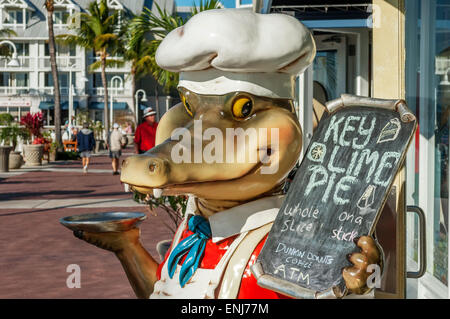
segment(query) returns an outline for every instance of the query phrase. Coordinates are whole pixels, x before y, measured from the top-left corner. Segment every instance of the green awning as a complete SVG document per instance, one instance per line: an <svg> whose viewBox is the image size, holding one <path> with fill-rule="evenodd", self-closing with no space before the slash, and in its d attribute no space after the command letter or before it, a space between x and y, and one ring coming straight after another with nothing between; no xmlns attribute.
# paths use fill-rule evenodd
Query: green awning
<svg viewBox="0 0 450 319"><path fill-rule="evenodd" d="M89 105L89 109L102 110L104 110L104 102L91 102ZM127 103L125 102L113 102L113 109L116 110L126 110L127 108ZM110 105L108 105L108 110L110 107Z"/></svg>
<svg viewBox="0 0 450 319"><path fill-rule="evenodd" d="M39 107L39 109L44 110L53 110L54 108L54 101L41 101ZM69 108L69 103L66 101L65 101L61 103L61 109L64 110L68 110ZM73 108L74 110L78 108L79 107L79 103L78 101L74 101L73 104Z"/></svg>

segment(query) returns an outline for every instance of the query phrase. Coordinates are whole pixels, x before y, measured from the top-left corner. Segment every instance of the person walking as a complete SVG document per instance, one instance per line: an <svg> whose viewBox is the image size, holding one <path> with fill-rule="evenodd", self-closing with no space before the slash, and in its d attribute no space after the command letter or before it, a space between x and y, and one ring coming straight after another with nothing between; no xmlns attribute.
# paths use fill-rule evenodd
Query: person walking
<svg viewBox="0 0 450 319"><path fill-rule="evenodd" d="M89 124L84 122L82 130L77 134L77 144L80 155L82 159L83 171L85 173L87 173L91 155L91 153L95 146L95 140L94 136L93 131L89 129Z"/></svg>
<svg viewBox="0 0 450 319"><path fill-rule="evenodd" d="M139 125L136 129L134 141L135 145L135 153L140 154L144 153L149 150L155 146L155 142L156 132L158 124L155 118L156 112L150 106L144 110L143 119L144 117L144 122Z"/></svg>
<svg viewBox="0 0 450 319"><path fill-rule="evenodd" d="M120 130L119 131L120 125L116 123L115 122L113 126L113 130L108 136L107 143L107 147L109 150L109 156L112 160L113 175L118 175L119 161L121 154L121 150L124 146L123 140L124 138Z"/></svg>
<svg viewBox="0 0 450 319"><path fill-rule="evenodd" d="M126 126L124 130L124 133L127 134L131 134L133 133L132 126L130 122L126 122Z"/></svg>

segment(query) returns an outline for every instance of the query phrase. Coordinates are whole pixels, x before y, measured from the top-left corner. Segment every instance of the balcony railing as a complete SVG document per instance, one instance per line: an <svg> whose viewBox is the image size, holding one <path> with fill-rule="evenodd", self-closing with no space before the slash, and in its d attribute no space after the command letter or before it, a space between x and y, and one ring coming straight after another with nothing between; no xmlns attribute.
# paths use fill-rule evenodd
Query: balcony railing
<svg viewBox="0 0 450 319"><path fill-rule="evenodd" d="M71 56L57 56L56 59L56 63L57 61L58 68L67 68L72 66L73 65L77 64L78 67L82 67L81 62L82 61L81 57ZM50 68L51 66L50 57L39 57L39 68Z"/></svg>
<svg viewBox="0 0 450 319"><path fill-rule="evenodd" d="M114 96L120 96L125 94L125 89L123 88L116 88L108 87L108 94ZM104 88L102 87L98 87L96 88L92 88L89 90L89 94L91 95L104 96Z"/></svg>
<svg viewBox="0 0 450 319"><path fill-rule="evenodd" d="M8 64L11 61L8 58L0 57L0 69L5 69L18 70L26 68L35 68L37 62L37 68L41 69L44 68L51 68L50 56L42 57L19 56L18 59L20 63L20 67L9 67ZM78 56L57 56L56 60L58 68L62 69L67 72L67 68L77 65L77 70L85 68L82 57ZM129 62L125 62L123 65L119 66L108 67L107 70L109 71L124 72L129 72L131 65ZM100 59L96 57L92 58L92 57L87 59L85 63L88 63L88 66ZM118 57L113 59L119 59Z"/></svg>
<svg viewBox="0 0 450 319"><path fill-rule="evenodd" d="M38 89L41 94L54 95L54 87L44 87ZM60 94L63 95L69 95L69 88L67 87L60 87ZM74 88L73 96L74 95L83 95L83 91L84 92L81 88Z"/></svg>
<svg viewBox="0 0 450 319"><path fill-rule="evenodd" d="M9 67L8 64L10 61L9 59L5 58L0 58L0 68L14 68L18 69L23 68L28 68L33 67L34 64L33 63L35 59L34 57L24 56L19 56L18 58L20 65L19 67Z"/></svg>
<svg viewBox="0 0 450 319"><path fill-rule="evenodd" d="M110 66L106 69L109 71L125 71L129 70L131 65L130 62L124 62L122 65L118 66ZM100 58L98 57L89 57L87 60L89 64L90 65L100 60ZM117 60L121 60L121 58L119 57L111 57L111 59ZM100 71L100 69L97 70Z"/></svg>
<svg viewBox="0 0 450 319"><path fill-rule="evenodd" d="M8 64L11 60L7 58L0 58L0 68L6 69L17 70L28 68L34 68L36 65L36 61L38 61L38 69L47 68L51 68L50 57L37 57L23 56L19 56L18 59L20 63L20 67L9 67ZM85 67L82 63L82 57L66 56L57 56L56 58L57 64L60 69L68 68L76 64L79 69Z"/></svg>
<svg viewBox="0 0 450 319"><path fill-rule="evenodd" d="M54 95L54 87L42 87L38 88L22 87L16 87L8 86L6 87L0 87L0 95L7 95L5 96L13 95L17 95L21 94L22 95L26 94L37 95ZM83 89L79 88L74 88L73 94L76 96L83 95L84 93ZM61 87L60 90L61 95L69 95L69 87Z"/></svg>
<svg viewBox="0 0 450 319"><path fill-rule="evenodd" d="M10 86L6 87L0 87L0 95L14 95L25 94L29 94L30 90L30 88L28 87L13 87Z"/></svg>

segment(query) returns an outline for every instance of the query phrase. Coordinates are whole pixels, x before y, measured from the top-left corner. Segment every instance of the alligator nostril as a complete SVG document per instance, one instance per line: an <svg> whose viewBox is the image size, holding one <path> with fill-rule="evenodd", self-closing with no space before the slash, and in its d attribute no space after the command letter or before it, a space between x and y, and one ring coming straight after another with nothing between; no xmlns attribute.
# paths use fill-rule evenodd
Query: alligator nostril
<svg viewBox="0 0 450 319"><path fill-rule="evenodd" d="M124 167L128 165L128 160L123 160L122 163L122 167Z"/></svg>

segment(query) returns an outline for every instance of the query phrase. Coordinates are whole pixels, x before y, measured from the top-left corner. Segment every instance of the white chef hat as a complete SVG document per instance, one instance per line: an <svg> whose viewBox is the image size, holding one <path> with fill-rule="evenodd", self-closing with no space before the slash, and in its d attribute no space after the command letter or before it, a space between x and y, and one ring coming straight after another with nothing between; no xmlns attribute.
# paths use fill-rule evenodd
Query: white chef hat
<svg viewBox="0 0 450 319"><path fill-rule="evenodd" d="M184 87L198 94L221 95L232 92L241 91L247 92L257 95L275 98L293 98L293 77L306 69L314 59L316 50L315 45L311 32L300 22L296 18L283 14L258 14L247 10L235 9L216 9L202 12L192 17L185 25L174 30L167 35L160 45L156 53L156 61L161 68L174 72L180 72L179 87Z"/></svg>

